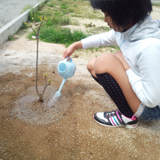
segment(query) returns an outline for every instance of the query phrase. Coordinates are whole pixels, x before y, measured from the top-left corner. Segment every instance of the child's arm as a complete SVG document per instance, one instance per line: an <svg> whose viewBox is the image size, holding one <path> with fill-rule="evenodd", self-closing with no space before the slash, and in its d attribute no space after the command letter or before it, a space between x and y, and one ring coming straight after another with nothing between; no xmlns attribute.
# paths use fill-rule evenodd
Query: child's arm
<svg viewBox="0 0 160 160"><path fill-rule="evenodd" d="M114 30L110 30L109 32L99 34L91 36L88 37L72 44L65 50L63 54L63 58L66 58L72 55L73 52L78 49L84 49L94 47L100 46L104 46L117 45L116 39L115 36L115 32Z"/></svg>
<svg viewBox="0 0 160 160"><path fill-rule="evenodd" d="M74 51L78 49L82 49L82 42L80 41L76 42L75 42L68 47L64 52L63 54L63 58L66 58L72 55Z"/></svg>

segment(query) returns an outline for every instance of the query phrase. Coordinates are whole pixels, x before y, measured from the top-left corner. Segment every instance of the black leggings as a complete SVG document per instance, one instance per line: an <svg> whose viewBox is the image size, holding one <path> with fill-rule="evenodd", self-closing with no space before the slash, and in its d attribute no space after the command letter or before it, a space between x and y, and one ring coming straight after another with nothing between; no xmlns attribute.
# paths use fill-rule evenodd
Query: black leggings
<svg viewBox="0 0 160 160"><path fill-rule="evenodd" d="M104 73L100 74L96 74L97 76L97 78L96 78L92 76L99 84L103 87L110 97L114 102L118 108L121 113L127 117L131 118L133 115L134 114L131 109L126 100L120 87L113 77L109 74L107 73Z"/></svg>

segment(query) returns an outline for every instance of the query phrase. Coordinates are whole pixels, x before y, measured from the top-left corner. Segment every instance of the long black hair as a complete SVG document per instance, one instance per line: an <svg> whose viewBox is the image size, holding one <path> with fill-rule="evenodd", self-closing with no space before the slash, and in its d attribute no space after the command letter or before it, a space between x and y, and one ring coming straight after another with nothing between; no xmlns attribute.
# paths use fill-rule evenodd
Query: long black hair
<svg viewBox="0 0 160 160"><path fill-rule="evenodd" d="M90 0L91 4L94 9L99 9L103 12L107 13L112 19L114 24L115 23L118 27L122 27L124 28L128 26L131 23L135 24L136 23L141 21L152 11L152 7L151 0Z"/></svg>

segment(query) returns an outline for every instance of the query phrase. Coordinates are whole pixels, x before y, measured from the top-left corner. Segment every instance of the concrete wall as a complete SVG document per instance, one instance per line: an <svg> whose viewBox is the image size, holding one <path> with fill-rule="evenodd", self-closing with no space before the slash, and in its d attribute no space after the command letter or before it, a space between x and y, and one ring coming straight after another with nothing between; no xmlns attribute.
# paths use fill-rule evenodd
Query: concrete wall
<svg viewBox="0 0 160 160"><path fill-rule="evenodd" d="M28 21L29 13L30 10L27 10L27 11L21 14L17 17L8 23L0 29L0 45L1 45L8 40L8 37L13 35L21 28L23 21L24 23ZM33 8L34 12L37 8L38 10L38 6L45 1L45 0L44 1L37 3Z"/></svg>

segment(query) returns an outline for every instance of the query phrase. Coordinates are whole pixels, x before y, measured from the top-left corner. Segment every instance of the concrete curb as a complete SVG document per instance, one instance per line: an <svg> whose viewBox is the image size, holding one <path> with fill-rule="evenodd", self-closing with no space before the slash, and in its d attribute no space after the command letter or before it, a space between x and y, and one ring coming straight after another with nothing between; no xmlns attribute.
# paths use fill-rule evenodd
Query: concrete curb
<svg viewBox="0 0 160 160"><path fill-rule="evenodd" d="M28 20L30 10L29 10L25 11L25 12L21 14L17 17L5 25L0 29L0 46L9 39L8 38L8 37L13 35L21 28L23 21L25 24ZM48 0L42 0L44 1L40 2L35 5L34 4L33 11L36 11L41 3L45 2L46 1Z"/></svg>

